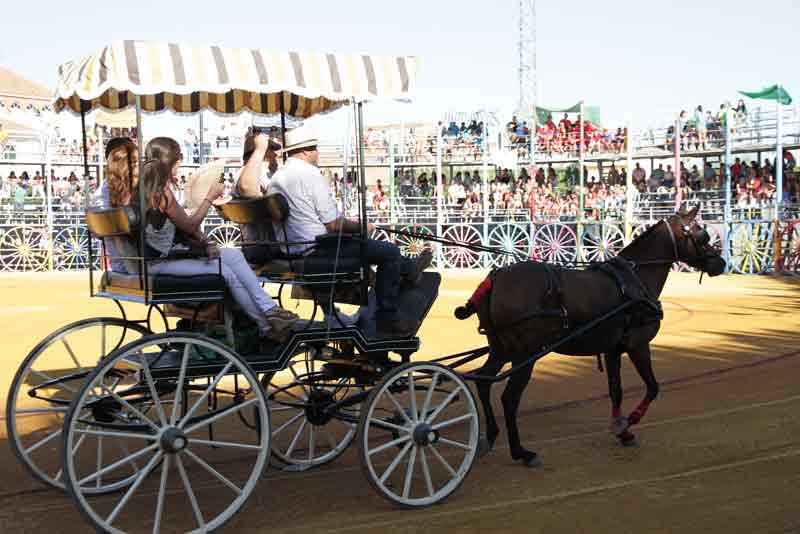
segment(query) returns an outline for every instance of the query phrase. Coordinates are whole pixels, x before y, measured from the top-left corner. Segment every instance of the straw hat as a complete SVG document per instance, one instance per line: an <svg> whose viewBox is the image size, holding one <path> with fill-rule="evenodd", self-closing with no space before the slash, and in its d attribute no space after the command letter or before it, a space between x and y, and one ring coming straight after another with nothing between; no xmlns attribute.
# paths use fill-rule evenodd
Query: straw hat
<svg viewBox="0 0 800 534"><path fill-rule="evenodd" d="M283 150L287 152L303 148L313 147L318 145L318 136L316 130L309 126L302 126L286 132L286 146Z"/></svg>
<svg viewBox="0 0 800 534"><path fill-rule="evenodd" d="M220 181L224 172L225 160L217 160L206 164L202 166L191 176L187 182L186 209L196 209L206 197L212 184ZM215 204L225 200L225 197L221 197Z"/></svg>

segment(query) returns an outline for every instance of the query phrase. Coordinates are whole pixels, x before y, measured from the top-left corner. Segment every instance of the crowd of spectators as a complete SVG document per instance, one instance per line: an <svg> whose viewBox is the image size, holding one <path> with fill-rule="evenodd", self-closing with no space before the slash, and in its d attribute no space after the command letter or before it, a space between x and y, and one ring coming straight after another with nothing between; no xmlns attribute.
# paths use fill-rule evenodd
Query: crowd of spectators
<svg viewBox="0 0 800 534"><path fill-rule="evenodd" d="M586 155L599 154L621 154L627 149L627 128L617 128L616 131L600 127L587 120L583 120L583 135L581 135L581 122L579 118L571 119L566 112L556 125L551 116L544 124L537 126L536 149L537 153L548 157L559 156L577 157L581 148ZM526 121L520 121L514 116L506 125L506 139L509 145L517 149L518 158L528 159L531 142L531 131Z"/></svg>
<svg viewBox="0 0 800 534"><path fill-rule="evenodd" d="M685 151L694 150L704 150L723 147L725 143L725 133L729 122L732 140L743 139L749 139L750 133L748 128L750 120L745 102L740 99L735 107L728 102L721 104L716 113L709 109L704 110L702 105L698 105L691 113L684 110L680 111L677 123L680 133L680 148ZM675 131L676 125L669 125L666 130L664 149L673 151L676 136ZM649 132L650 139L644 138L643 144L656 144L655 134Z"/></svg>
<svg viewBox="0 0 800 534"><path fill-rule="evenodd" d="M46 179L39 171L35 171L32 176L25 170L18 175L13 170L6 176L0 175L0 206L7 210L24 211L30 205L42 204L47 200ZM53 209L59 211L79 211L83 209L84 203L84 183L73 170L67 174L57 174L55 169L52 169L50 177ZM89 186L94 190L94 183Z"/></svg>

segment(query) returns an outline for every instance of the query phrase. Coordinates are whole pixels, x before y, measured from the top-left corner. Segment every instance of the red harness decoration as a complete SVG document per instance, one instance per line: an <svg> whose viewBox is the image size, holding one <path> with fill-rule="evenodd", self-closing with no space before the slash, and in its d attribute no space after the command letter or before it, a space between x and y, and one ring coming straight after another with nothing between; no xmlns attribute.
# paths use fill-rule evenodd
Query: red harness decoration
<svg viewBox="0 0 800 534"><path fill-rule="evenodd" d="M469 297L468 303L472 305L476 310L479 304L487 293L491 290L492 286L492 280L490 276L487 276L476 289L470 298Z"/></svg>

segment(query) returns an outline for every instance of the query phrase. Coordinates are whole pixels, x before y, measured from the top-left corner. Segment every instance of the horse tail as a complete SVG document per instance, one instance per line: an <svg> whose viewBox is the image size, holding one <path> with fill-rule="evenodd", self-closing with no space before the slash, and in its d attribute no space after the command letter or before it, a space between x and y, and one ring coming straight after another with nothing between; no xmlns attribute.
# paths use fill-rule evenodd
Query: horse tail
<svg viewBox="0 0 800 534"><path fill-rule="evenodd" d="M455 309L454 314L457 319L462 320L466 319L476 313L478 309L478 306L485 296L491 291L493 283L493 278L490 274L481 282L465 305L460 306Z"/></svg>

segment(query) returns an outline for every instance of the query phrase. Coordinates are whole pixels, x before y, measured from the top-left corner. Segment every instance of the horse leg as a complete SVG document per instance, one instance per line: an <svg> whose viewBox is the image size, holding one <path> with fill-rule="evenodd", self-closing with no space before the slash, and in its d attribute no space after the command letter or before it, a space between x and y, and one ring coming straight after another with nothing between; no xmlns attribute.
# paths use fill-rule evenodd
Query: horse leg
<svg viewBox="0 0 800 534"><path fill-rule="evenodd" d="M493 449L499 430L491 403L491 388L493 383L487 380L477 380L476 387L486 421L486 437L487 443L484 451L480 451L484 454L489 452ZM477 373L483 376L492 377L496 376L500 369L503 367L504 363L490 354L489 358Z"/></svg>
<svg viewBox="0 0 800 534"><path fill-rule="evenodd" d="M638 373L646 385L646 393L644 398L634 410L628 415L628 425L632 426L640 422L646 413L650 404L659 395L659 385L653 373L651 359L651 353L649 345L645 345L643 348L630 351L629 356L635 367ZM636 439L628 429L624 432L630 436L629 440ZM626 437L620 437L625 445Z"/></svg>
<svg viewBox="0 0 800 534"><path fill-rule="evenodd" d="M609 394L612 405L612 416L611 431L615 436L619 436L628 428L629 424L626 419L621 414L621 406L623 398L623 393L621 381L621 352L608 353L604 355L609 390Z"/></svg>
<svg viewBox="0 0 800 534"><path fill-rule="evenodd" d="M527 467L537 467L542 464L535 452L529 451L522 447L520 440L517 422L517 415L520 402L523 393L530 380L534 364L532 363L523 368L517 369L511 376L501 397L503 405L511 455L513 460L521 460Z"/></svg>

